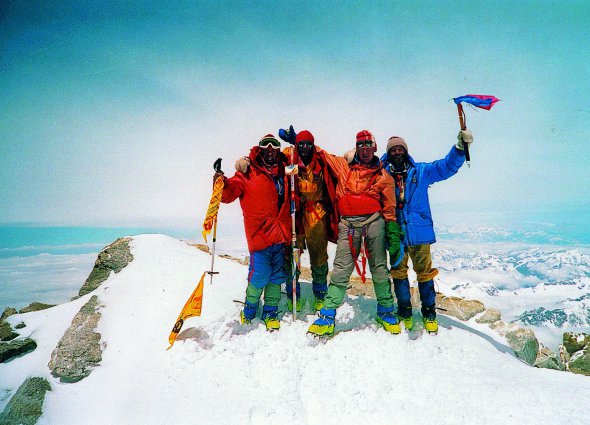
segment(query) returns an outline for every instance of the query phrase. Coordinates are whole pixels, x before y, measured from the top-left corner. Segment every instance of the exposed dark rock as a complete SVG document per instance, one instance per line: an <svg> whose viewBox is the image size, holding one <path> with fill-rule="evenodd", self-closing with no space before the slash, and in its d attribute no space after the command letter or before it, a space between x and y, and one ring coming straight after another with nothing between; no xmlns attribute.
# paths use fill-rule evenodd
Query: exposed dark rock
<svg viewBox="0 0 590 425"><path fill-rule="evenodd" d="M0 342L0 363L6 362L14 358L22 355L32 351L36 349L37 345L35 341L29 338L25 338L23 339L19 339L8 342Z"/></svg>
<svg viewBox="0 0 590 425"><path fill-rule="evenodd" d="M46 379L38 377L31 377L24 381L10 400L1 414L0 412L0 424L5 425L16 425L20 424L27 425L34 425L42 414L42 409L46 391L50 391L51 387L49 383Z"/></svg>
<svg viewBox="0 0 590 425"><path fill-rule="evenodd" d="M8 317L14 314L17 314L17 310L15 308L11 307L10 307L5 308L5 309L0 317L0 321L2 321Z"/></svg>
<svg viewBox="0 0 590 425"><path fill-rule="evenodd" d="M38 302L33 302L28 306L20 310L19 313L20 314L42 310L53 307L56 305L51 305Z"/></svg>
<svg viewBox="0 0 590 425"><path fill-rule="evenodd" d="M581 350L586 347L590 347L590 335L583 333L577 333L567 332L563 334L563 344L568 353L572 355L576 352Z"/></svg>
<svg viewBox="0 0 590 425"><path fill-rule="evenodd" d="M590 376L590 346L587 346L585 349L578 351L571 356L569 363L569 367L570 371L577 374L581 374Z"/></svg>
<svg viewBox="0 0 590 425"><path fill-rule="evenodd" d="M50 361L48 365L53 376L60 378L61 382L76 382L84 378L90 374L93 368L99 364L101 360L100 334L93 331L97 325L101 315L98 311L98 297L95 295L84 305L74 318L71 325L65 333L52 353Z"/></svg>
<svg viewBox="0 0 590 425"><path fill-rule="evenodd" d="M8 341L18 337L18 334L14 332L12 328L8 322L4 321L0 321L0 341Z"/></svg>
<svg viewBox="0 0 590 425"><path fill-rule="evenodd" d="M18 323L20 324L15 325L15 329L21 329L26 327L26 324L23 322Z"/></svg>
<svg viewBox="0 0 590 425"><path fill-rule="evenodd" d="M99 254L93 269L84 284L80 289L78 297L88 294L100 286L109 276L111 271L118 273L132 261L133 257L130 251L129 244L132 238L120 238L115 241L103 249Z"/></svg>
<svg viewBox="0 0 590 425"><path fill-rule="evenodd" d="M543 306L539 308L525 311L516 319L525 324L538 326L550 323L558 327L562 327L568 321L568 317L563 309L546 310Z"/></svg>

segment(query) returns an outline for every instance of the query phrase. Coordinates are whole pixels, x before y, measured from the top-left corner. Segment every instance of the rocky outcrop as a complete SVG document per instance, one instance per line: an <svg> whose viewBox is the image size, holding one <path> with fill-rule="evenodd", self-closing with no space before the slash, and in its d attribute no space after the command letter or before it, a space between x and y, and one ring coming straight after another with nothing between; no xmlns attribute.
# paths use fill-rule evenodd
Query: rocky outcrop
<svg viewBox="0 0 590 425"><path fill-rule="evenodd" d="M51 356L51 359L48 365L53 376L59 377L61 382L77 382L89 375L94 367L98 365L102 359L101 355L100 334L94 331L102 314L98 313L98 297L95 295L84 305L74 318L71 325L64 334Z"/></svg>
<svg viewBox="0 0 590 425"><path fill-rule="evenodd" d="M564 356L567 362L566 365L569 370L574 373L587 375L590 376L590 335L583 333L572 333L568 332L563 334L563 338Z"/></svg>
<svg viewBox="0 0 590 425"><path fill-rule="evenodd" d="M541 344L535 361L534 366L540 368L544 368L558 370L562 371L565 370L565 365L561 358L560 354L554 352Z"/></svg>
<svg viewBox="0 0 590 425"><path fill-rule="evenodd" d="M19 356L26 354L36 349L37 345L35 341L29 338L25 338L23 339L19 339L8 342L0 342L0 364L8 361Z"/></svg>
<svg viewBox="0 0 590 425"><path fill-rule="evenodd" d="M567 332L563 334L563 344L565 348L568 352L571 355L578 351L582 350L586 347L590 345L590 335L582 333L577 333Z"/></svg>
<svg viewBox="0 0 590 425"><path fill-rule="evenodd" d="M43 310L49 308L53 307L56 305L51 305L38 302L33 302L29 306L22 308L24 309L19 310L19 314Z"/></svg>
<svg viewBox="0 0 590 425"><path fill-rule="evenodd" d="M2 321L6 319L8 317L14 314L17 314L17 309L10 307L5 308L5 309L0 317L0 321Z"/></svg>
<svg viewBox="0 0 590 425"><path fill-rule="evenodd" d="M536 361L539 348L539 343L533 331L525 328L521 328L517 325L513 323L508 324L500 320L490 325L490 328L494 329L501 335L505 337L510 347L514 350L516 357L531 365L534 365Z"/></svg>
<svg viewBox="0 0 590 425"><path fill-rule="evenodd" d="M456 297L448 297L439 293L437 295L436 304L439 309L443 311L445 315L453 316L463 321L467 321L476 315L486 310L484 304L476 300L468 300Z"/></svg>
<svg viewBox="0 0 590 425"><path fill-rule="evenodd" d="M38 377L31 377L24 381L10 400L1 414L0 412L0 424L16 424L31 425L36 424L42 413L42 408L46 392L51 390L51 386L46 379Z"/></svg>
<svg viewBox="0 0 590 425"><path fill-rule="evenodd" d="M0 321L0 341L9 341L17 337L18 335L17 333L13 332L13 330L9 323L5 321Z"/></svg>
<svg viewBox="0 0 590 425"><path fill-rule="evenodd" d="M84 284L80 289L78 297L88 294L100 286L109 276L111 272L118 273L132 261L133 257L130 251L129 244L132 238L120 238L115 241L103 249L99 254L93 269Z"/></svg>
<svg viewBox="0 0 590 425"><path fill-rule="evenodd" d="M493 309L487 309L482 315L475 319L476 323L487 324L491 324L500 320L501 320L501 312L497 310Z"/></svg>

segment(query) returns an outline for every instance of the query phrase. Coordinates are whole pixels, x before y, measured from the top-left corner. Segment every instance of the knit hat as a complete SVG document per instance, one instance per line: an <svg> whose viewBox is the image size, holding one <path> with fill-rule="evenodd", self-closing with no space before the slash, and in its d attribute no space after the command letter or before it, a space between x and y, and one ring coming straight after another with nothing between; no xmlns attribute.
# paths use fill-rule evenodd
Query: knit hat
<svg viewBox="0 0 590 425"><path fill-rule="evenodd" d="M296 134L296 144L297 144L302 141L308 141L314 143L314 137L311 132L308 131L308 130L304 130Z"/></svg>
<svg viewBox="0 0 590 425"><path fill-rule="evenodd" d="M269 144L273 145L275 147L280 147L280 143L274 136L274 135L269 133L261 138L259 142L259 146L266 146Z"/></svg>
<svg viewBox="0 0 590 425"><path fill-rule="evenodd" d="M356 142L364 141L368 140L371 141L374 147L377 148L376 140L371 132L367 130L363 130L359 132L358 131L356 138Z"/></svg>
<svg viewBox="0 0 590 425"><path fill-rule="evenodd" d="M405 141L402 137L397 136L394 136L390 137L387 144L387 148L386 152L389 153L389 151L392 147L397 146L401 146L405 149L406 153L408 153L408 149L407 145Z"/></svg>

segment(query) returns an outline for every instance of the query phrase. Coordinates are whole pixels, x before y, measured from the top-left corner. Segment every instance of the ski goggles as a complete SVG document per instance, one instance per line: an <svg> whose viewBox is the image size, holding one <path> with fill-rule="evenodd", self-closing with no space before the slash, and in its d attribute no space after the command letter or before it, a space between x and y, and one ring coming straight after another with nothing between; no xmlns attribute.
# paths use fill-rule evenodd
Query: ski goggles
<svg viewBox="0 0 590 425"><path fill-rule="evenodd" d="M366 147L370 147L374 146L374 142L370 140L363 140L365 141L360 141L356 142L356 147L359 148Z"/></svg>
<svg viewBox="0 0 590 425"><path fill-rule="evenodd" d="M263 148L267 148L269 147L273 149L280 149L280 143L278 140L269 138L267 139L262 140L259 142L259 146Z"/></svg>
<svg viewBox="0 0 590 425"><path fill-rule="evenodd" d="M314 143L310 141L301 141L296 144L299 146L299 147L311 149L314 145Z"/></svg>

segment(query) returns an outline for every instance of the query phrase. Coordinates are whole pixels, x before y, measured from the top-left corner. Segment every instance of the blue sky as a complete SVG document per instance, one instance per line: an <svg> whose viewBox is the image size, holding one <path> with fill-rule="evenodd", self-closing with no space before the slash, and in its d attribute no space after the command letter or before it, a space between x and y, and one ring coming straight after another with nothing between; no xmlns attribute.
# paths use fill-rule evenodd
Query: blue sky
<svg viewBox="0 0 590 425"><path fill-rule="evenodd" d="M122 2L4 1L0 8L0 222L38 222L58 224L108 224L142 226L157 224L198 225L207 209L213 160L223 157L225 171L231 174L234 160L247 153L262 135L289 124L314 132L318 144L336 154L353 147L355 132L367 128L375 133L381 153L389 135L405 136L415 160L430 161L444 156L455 141L459 121L451 98L470 93L493 94L503 100L490 111L466 109L467 123L475 135L471 168L464 167L454 179L432 186L431 195L434 212L449 222L463 222L478 216L498 217L506 213L523 218L543 211L545 220L590 217L590 148L590 2L509 1L241 2ZM228 219L239 217L239 206L227 207Z"/></svg>

